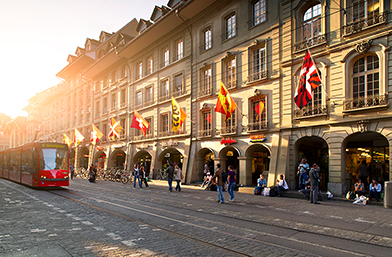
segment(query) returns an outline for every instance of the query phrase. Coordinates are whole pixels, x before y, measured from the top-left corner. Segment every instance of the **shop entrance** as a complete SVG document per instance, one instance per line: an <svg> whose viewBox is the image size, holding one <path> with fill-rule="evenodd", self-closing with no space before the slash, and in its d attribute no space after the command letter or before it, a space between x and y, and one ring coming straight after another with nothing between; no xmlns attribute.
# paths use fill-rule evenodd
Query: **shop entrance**
<svg viewBox="0 0 392 257"><path fill-rule="evenodd" d="M98 151L94 157L94 164L96 164L99 170L100 169L104 169L106 161L106 154L102 151Z"/></svg>
<svg viewBox="0 0 392 257"><path fill-rule="evenodd" d="M89 159L89 149L87 147L83 147L79 149L78 157L79 161L79 167L82 167L86 169L89 167L88 161Z"/></svg>
<svg viewBox="0 0 392 257"><path fill-rule="evenodd" d="M108 167L118 167L122 169L124 168L125 161L126 157L126 153L123 150L119 149L117 150L116 150L111 154L110 163L108 163Z"/></svg>
<svg viewBox="0 0 392 257"><path fill-rule="evenodd" d="M222 169L226 171L227 172L228 171L228 167L231 165L233 166L236 172L237 178L238 181L239 177L239 162L238 157L240 156L238 151L236 148L229 146L221 150L220 154L219 154L222 161Z"/></svg>
<svg viewBox="0 0 392 257"><path fill-rule="evenodd" d="M148 152L143 150L144 151L140 151L134 156L133 161L134 164L138 162L139 162L146 168L144 168L146 172L146 176L149 176L151 167L151 161L152 157L151 156Z"/></svg>
<svg viewBox="0 0 392 257"><path fill-rule="evenodd" d="M202 180L204 175L204 170L206 167L207 165L208 169L212 176L214 173L214 161L213 159L215 158L214 154L211 149L206 148L204 148L200 150L198 154L198 161L199 159L198 166L198 180Z"/></svg>
<svg viewBox="0 0 392 257"><path fill-rule="evenodd" d="M361 181L367 186L372 180L372 178L377 178L379 182L383 185L385 181L389 181L389 144L387 139L381 134L373 132L367 132L363 133L356 133L346 138L345 143L345 150L346 178L347 190L353 190L353 186L360 173L359 169L362 164L362 161L365 161L367 168L367 181Z"/></svg>
<svg viewBox="0 0 392 257"><path fill-rule="evenodd" d="M158 161L157 168L166 169L168 165L169 162L171 162L174 166L177 165L182 169L183 163L183 156L181 152L174 148L169 148L165 150L159 155Z"/></svg>
<svg viewBox="0 0 392 257"><path fill-rule="evenodd" d="M268 149L264 146L260 144L257 145L254 145L248 148L247 152L246 153L246 157L251 157L252 159L248 161L252 161L251 168L252 166L251 171L246 171L248 172L252 172L252 185L256 185L257 184L257 180L260 176L260 174L263 174L267 181L268 177L268 173L270 162L270 153Z"/></svg>
<svg viewBox="0 0 392 257"><path fill-rule="evenodd" d="M310 167L315 163L319 165L320 169L320 175L321 179L319 188L323 191L327 191L328 182L329 176L329 152L328 145L324 139L314 136L309 137L304 137L300 139L296 142L297 150L297 162L295 165L295 172L297 172L297 167L301 159L305 158ZM296 183L297 189L299 185L298 177L297 176Z"/></svg>

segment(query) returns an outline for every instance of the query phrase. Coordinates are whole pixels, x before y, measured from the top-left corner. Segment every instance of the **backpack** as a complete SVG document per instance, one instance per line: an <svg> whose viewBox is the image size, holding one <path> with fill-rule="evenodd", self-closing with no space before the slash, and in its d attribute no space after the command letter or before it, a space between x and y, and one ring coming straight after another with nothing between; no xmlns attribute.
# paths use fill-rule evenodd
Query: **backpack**
<svg viewBox="0 0 392 257"><path fill-rule="evenodd" d="M227 172L222 172L222 182L225 183L227 182L228 174Z"/></svg>
<svg viewBox="0 0 392 257"><path fill-rule="evenodd" d="M274 197L278 195L277 188L275 185L274 187L272 187L270 188L270 192L269 196Z"/></svg>

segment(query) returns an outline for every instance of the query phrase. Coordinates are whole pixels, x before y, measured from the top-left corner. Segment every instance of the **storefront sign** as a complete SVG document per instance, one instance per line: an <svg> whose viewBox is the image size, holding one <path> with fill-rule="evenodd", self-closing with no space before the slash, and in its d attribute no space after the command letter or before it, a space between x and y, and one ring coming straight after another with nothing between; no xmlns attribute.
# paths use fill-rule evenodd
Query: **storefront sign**
<svg viewBox="0 0 392 257"><path fill-rule="evenodd" d="M106 151L106 148L102 147L103 146L98 146L97 145L96 150L100 151L98 150Z"/></svg>
<svg viewBox="0 0 392 257"><path fill-rule="evenodd" d="M222 144L220 145L228 145L237 143L238 142L234 139L230 138L223 138L220 143Z"/></svg>
<svg viewBox="0 0 392 257"><path fill-rule="evenodd" d="M147 144L140 144L142 145L137 145L136 148L139 149L147 149L151 146Z"/></svg>
<svg viewBox="0 0 392 257"><path fill-rule="evenodd" d="M111 148L120 148L124 146L123 144L116 144L111 146L113 147Z"/></svg>
<svg viewBox="0 0 392 257"><path fill-rule="evenodd" d="M250 136L250 142L253 143L262 142L266 141L266 137L265 139L264 135L252 135L254 136Z"/></svg>
<svg viewBox="0 0 392 257"><path fill-rule="evenodd" d="M161 143L162 147L166 147L177 146L179 145L179 142L177 141L173 141L171 140L167 142L163 142Z"/></svg>

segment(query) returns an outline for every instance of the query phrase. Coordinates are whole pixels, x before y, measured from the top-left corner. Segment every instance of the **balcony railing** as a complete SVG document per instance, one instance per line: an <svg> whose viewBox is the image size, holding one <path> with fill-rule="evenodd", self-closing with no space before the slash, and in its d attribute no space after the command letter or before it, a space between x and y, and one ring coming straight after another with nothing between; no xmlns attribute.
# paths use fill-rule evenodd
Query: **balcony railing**
<svg viewBox="0 0 392 257"><path fill-rule="evenodd" d="M387 95L379 95L375 96L366 98L360 98L352 100L347 100L343 102L344 111L348 111L352 110L363 109L374 107L383 107L388 105L388 99Z"/></svg>
<svg viewBox="0 0 392 257"><path fill-rule="evenodd" d="M163 101L171 99L170 98L169 93L167 93L167 94L159 96L159 101Z"/></svg>
<svg viewBox="0 0 392 257"><path fill-rule="evenodd" d="M323 44L327 42L325 34L322 34L306 40L302 42L295 44L295 51L299 51L315 46Z"/></svg>
<svg viewBox="0 0 392 257"><path fill-rule="evenodd" d="M147 100L144 102L144 106L149 106L153 104L153 100Z"/></svg>
<svg viewBox="0 0 392 257"><path fill-rule="evenodd" d="M267 121L262 121L260 122L252 123L248 123L247 130L250 131L255 131L266 130L267 128Z"/></svg>
<svg viewBox="0 0 392 257"><path fill-rule="evenodd" d="M117 110L117 106L115 105L116 106L111 106L110 111L111 112L113 112Z"/></svg>
<svg viewBox="0 0 392 257"><path fill-rule="evenodd" d="M229 127L224 127L219 130L220 134L224 135L225 134L235 134L237 131L237 127L235 126L227 126Z"/></svg>
<svg viewBox="0 0 392 257"><path fill-rule="evenodd" d="M320 115L327 114L327 110L325 106L306 106L303 108L294 110L294 118L301 118L305 117L314 116Z"/></svg>
<svg viewBox="0 0 392 257"><path fill-rule="evenodd" d="M199 130L198 133L198 137L211 137L212 135L212 129L208 129L210 130Z"/></svg>
<svg viewBox="0 0 392 257"><path fill-rule="evenodd" d="M372 17L365 19L358 20L343 26L344 34L344 35L348 35L359 32L370 27L383 23L387 23L387 11L382 12L384 13L378 14L373 14Z"/></svg>
<svg viewBox="0 0 392 257"><path fill-rule="evenodd" d="M198 95L199 97L211 95L212 93L212 86L209 86L211 87L200 89L200 92L199 90Z"/></svg>
<svg viewBox="0 0 392 257"><path fill-rule="evenodd" d="M136 107L134 108L139 109L143 107L143 104L141 103L139 103L134 106Z"/></svg>
<svg viewBox="0 0 392 257"><path fill-rule="evenodd" d="M120 109L125 108L127 105L125 102L124 103L120 103Z"/></svg>
<svg viewBox="0 0 392 257"><path fill-rule="evenodd" d="M267 77L267 71L265 70L264 70L257 72L253 73L248 76L248 81L251 82L263 79Z"/></svg>
<svg viewBox="0 0 392 257"><path fill-rule="evenodd" d="M165 131L159 132L159 136L162 137L172 136L175 135L179 135L183 134L182 130L178 130L177 132L171 131L173 130L167 130L169 131Z"/></svg>
<svg viewBox="0 0 392 257"><path fill-rule="evenodd" d="M179 88L173 92L173 97L177 97L182 95L185 94L185 90L181 87Z"/></svg>
<svg viewBox="0 0 392 257"><path fill-rule="evenodd" d="M146 139L150 139L153 138L152 134L146 134L146 135L145 137L142 133L141 135L134 136L134 140L133 138L134 141L138 141Z"/></svg>

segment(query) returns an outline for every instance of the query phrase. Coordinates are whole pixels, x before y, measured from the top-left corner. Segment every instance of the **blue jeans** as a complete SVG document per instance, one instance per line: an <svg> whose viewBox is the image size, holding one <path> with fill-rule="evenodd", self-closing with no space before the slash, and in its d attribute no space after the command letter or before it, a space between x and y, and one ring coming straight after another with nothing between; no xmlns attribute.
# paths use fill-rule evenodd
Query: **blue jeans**
<svg viewBox="0 0 392 257"><path fill-rule="evenodd" d="M236 182L231 182L230 184L229 182L228 188L228 192L230 196L230 200L233 200L235 198L234 193L234 189L236 185Z"/></svg>
<svg viewBox="0 0 392 257"><path fill-rule="evenodd" d="M217 185L218 199L218 201L222 202L223 203L224 203L224 199L222 190L222 186Z"/></svg>
<svg viewBox="0 0 392 257"><path fill-rule="evenodd" d="M172 183L173 179L172 178L168 178L169 191L172 192Z"/></svg>
<svg viewBox="0 0 392 257"><path fill-rule="evenodd" d="M305 184L308 179L308 177L307 173L300 173L299 178L299 188L300 190L305 188Z"/></svg>
<svg viewBox="0 0 392 257"><path fill-rule="evenodd" d="M134 187L136 187L136 179L138 179L139 187L142 188L142 183L139 175L136 175L134 178Z"/></svg>
<svg viewBox="0 0 392 257"><path fill-rule="evenodd" d="M176 180L177 184L175 189L177 190L175 191L179 190L177 191L181 191L181 186L180 188L181 180Z"/></svg>

